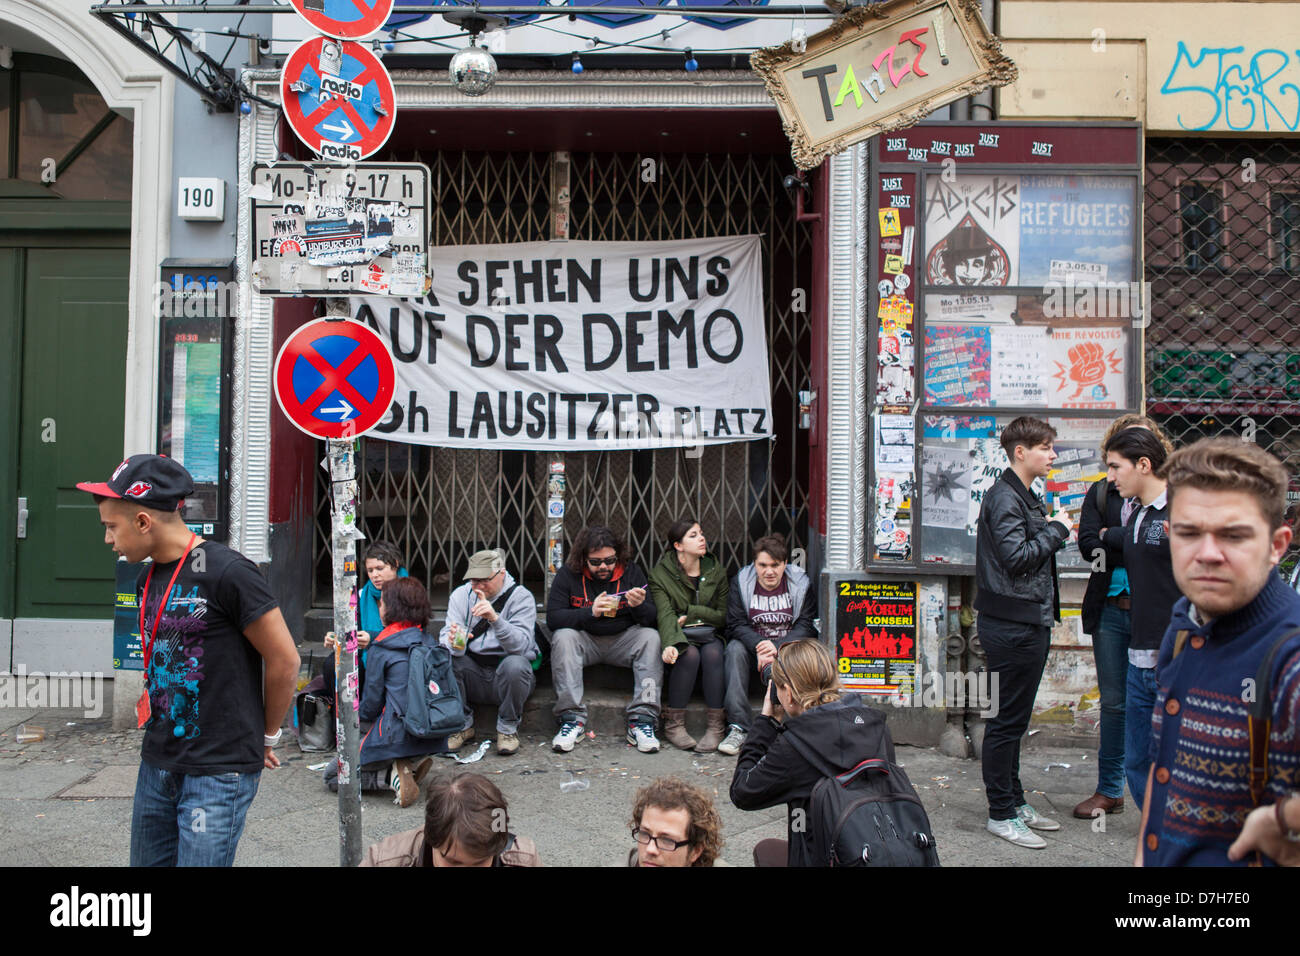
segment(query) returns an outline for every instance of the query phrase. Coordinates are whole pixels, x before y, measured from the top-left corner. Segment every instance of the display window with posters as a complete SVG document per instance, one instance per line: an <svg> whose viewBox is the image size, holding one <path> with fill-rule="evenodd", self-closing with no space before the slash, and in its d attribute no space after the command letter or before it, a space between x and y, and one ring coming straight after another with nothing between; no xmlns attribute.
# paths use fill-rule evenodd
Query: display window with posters
<svg viewBox="0 0 1300 956"><path fill-rule="evenodd" d="M1106 471L1097 445L1112 419L1139 406L1142 335L1150 310L1141 276L1141 130L1136 124L1051 125L931 123L877 138L872 175L876 217L872 256L875 273L870 318L877 349L871 369L873 474L869 532L872 566L972 569L975 558L975 527L983 494L1007 464L997 439L1006 423L1025 413L1051 421L1058 433L1055 469L1035 490L1077 514L1088 485ZM1088 568L1073 543L1058 556L1062 567Z"/></svg>

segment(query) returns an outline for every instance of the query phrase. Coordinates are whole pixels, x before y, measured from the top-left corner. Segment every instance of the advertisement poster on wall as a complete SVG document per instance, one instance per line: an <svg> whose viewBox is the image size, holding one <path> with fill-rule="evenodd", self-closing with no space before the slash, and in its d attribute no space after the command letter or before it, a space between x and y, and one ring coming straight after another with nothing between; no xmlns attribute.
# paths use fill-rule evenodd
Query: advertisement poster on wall
<svg viewBox="0 0 1300 956"><path fill-rule="evenodd" d="M962 175L950 182L939 176L929 177L926 182L925 240L926 244L925 272L927 284L935 286L1010 286L1019 284L1018 265L1020 254L1020 177L1012 175L992 174L988 175Z"/></svg>
<svg viewBox="0 0 1300 956"><path fill-rule="evenodd" d="M909 581L858 581L838 581L837 588L836 623L838 668L843 686L858 693L886 696L912 695L916 677L916 613L917 585Z"/></svg>
<svg viewBox="0 0 1300 956"><path fill-rule="evenodd" d="M1076 284L1131 281L1133 246L1137 216L1134 183L1132 177L1064 175L1025 175L1020 178L1020 283L1027 286L1072 281Z"/></svg>

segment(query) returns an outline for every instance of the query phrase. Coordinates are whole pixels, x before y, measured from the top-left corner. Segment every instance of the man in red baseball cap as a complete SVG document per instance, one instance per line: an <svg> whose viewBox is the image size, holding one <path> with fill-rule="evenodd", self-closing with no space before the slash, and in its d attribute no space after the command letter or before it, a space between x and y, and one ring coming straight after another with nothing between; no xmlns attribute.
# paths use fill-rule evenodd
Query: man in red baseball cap
<svg viewBox="0 0 1300 956"><path fill-rule="evenodd" d="M123 460L106 482L82 482L76 487L95 495L108 546L132 563L152 559L136 583L145 666L145 690L136 705L139 724L145 731L133 810L130 861L132 866L231 866L247 809L257 791L261 770L280 766L272 749L289 706L301 660L276 602L256 566L232 548L199 538L183 523L178 509L195 484L181 463L163 456L142 454Z"/></svg>

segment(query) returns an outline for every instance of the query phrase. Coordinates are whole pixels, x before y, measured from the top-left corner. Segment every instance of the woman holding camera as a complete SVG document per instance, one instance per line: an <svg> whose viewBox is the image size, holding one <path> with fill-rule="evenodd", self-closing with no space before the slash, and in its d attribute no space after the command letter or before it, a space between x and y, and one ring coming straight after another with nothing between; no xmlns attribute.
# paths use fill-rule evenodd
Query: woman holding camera
<svg viewBox="0 0 1300 956"><path fill-rule="evenodd" d="M720 562L707 552L707 542L697 521L684 519L676 521L668 531L669 548L649 576L649 588L657 611L663 663L671 665L664 708L664 736L675 748L714 752L725 736L726 726L724 714L725 666L721 633L725 620L729 580ZM708 716L707 734L698 742L686 732L685 711L698 675L702 672Z"/></svg>
<svg viewBox="0 0 1300 956"><path fill-rule="evenodd" d="M883 715L865 705L856 694L842 691L834 659L819 641L804 639L783 644L778 650L761 716L756 720L739 755L729 794L734 805L743 810L760 810L783 803L788 805L787 840L763 839L754 849L755 866L825 866L825 862L812 859L807 807L813 788L824 775L804 754L814 754L821 765L840 773L854 768L865 759L883 756L892 764L896 760Z"/></svg>

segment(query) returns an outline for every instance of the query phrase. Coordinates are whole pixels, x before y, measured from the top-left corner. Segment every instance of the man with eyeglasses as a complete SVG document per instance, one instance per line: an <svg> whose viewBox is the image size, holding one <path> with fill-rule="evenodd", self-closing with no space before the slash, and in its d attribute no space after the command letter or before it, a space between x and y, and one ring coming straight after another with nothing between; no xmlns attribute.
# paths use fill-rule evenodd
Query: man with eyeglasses
<svg viewBox="0 0 1300 956"><path fill-rule="evenodd" d="M540 655L535 636L537 610L534 596L507 572L501 552L489 549L472 554L465 576L466 583L449 594L446 619L438 639L452 652L454 672L461 691L465 717L464 728L447 738L448 751L456 751L475 736L472 702L498 706L496 747L498 755L511 755L519 750L518 728L527 698L535 688L534 663Z"/></svg>
<svg viewBox="0 0 1300 956"><path fill-rule="evenodd" d="M578 534L567 562L556 574L547 603L547 623L552 633L552 672L557 699L554 711L561 728L551 743L556 752L570 752L585 733L587 709L584 703L583 670L588 665L603 663L632 669L634 694L627 708L627 741L643 753L657 752L660 746L656 735L663 667L656 607L648 595L646 574L632 561L626 545L607 527L593 525Z"/></svg>
<svg viewBox="0 0 1300 956"><path fill-rule="evenodd" d="M633 838L636 845L629 855L628 865L640 867L703 867L724 865L719 856L722 845L721 820L712 799L706 792L675 777L664 777L637 791L631 822Z"/></svg>

